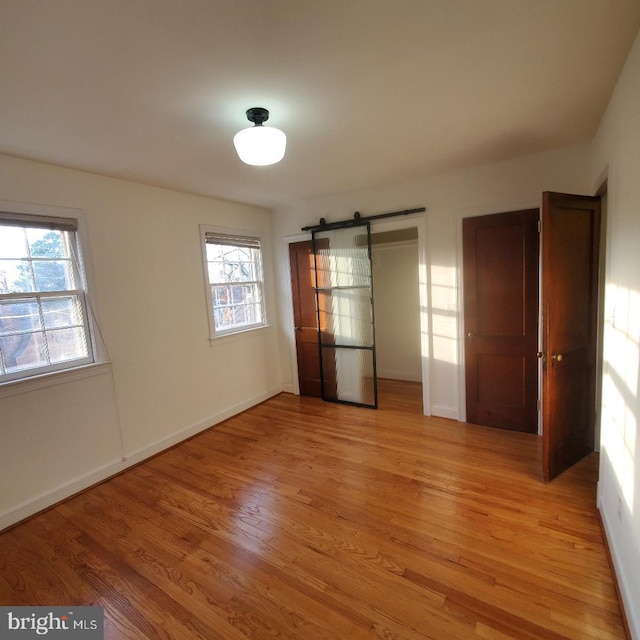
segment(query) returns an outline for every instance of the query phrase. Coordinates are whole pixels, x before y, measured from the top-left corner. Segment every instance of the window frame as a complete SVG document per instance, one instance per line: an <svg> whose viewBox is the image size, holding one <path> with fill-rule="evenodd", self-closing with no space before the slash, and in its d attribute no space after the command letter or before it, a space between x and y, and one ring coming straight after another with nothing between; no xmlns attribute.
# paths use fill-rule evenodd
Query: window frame
<svg viewBox="0 0 640 640"><path fill-rule="evenodd" d="M265 329L269 326L265 293L265 246L262 234L254 230L236 229L206 225L200 225L200 234L206 299L209 330L209 338L212 343L222 338ZM257 241L258 259L257 267L259 274L259 279L245 282L238 281L238 284L257 284L260 292L260 304L262 315L262 322L245 325L238 325L228 329L220 329L216 327L212 289L216 285L209 280L209 263L207 253L207 244L212 244L209 240L213 235L221 238L219 244L224 245L223 239L237 240L240 244L244 240Z"/></svg>
<svg viewBox="0 0 640 640"><path fill-rule="evenodd" d="M74 289L63 289L55 291L37 291L2 295L2 300L13 299L37 299L39 314L41 310L40 298L48 298L77 296L81 317L78 325L83 327L87 348L87 355L83 357L0 375L0 388L19 387L35 380L48 380L67 375L71 372L82 371L107 361L95 338L95 311L89 284L90 276L88 269L87 255L90 250L86 228L86 222L83 211L43 205L5 201L0 200L0 218L12 220L17 227L49 228L53 230L62 230L70 233L69 241L71 246L70 254L68 258L75 282ZM33 262L30 258L30 269Z"/></svg>

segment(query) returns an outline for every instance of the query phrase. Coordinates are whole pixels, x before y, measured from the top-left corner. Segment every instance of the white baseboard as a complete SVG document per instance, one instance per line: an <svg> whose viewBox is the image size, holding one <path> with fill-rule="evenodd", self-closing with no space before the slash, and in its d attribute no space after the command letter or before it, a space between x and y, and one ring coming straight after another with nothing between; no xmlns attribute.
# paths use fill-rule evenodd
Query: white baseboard
<svg viewBox="0 0 640 640"><path fill-rule="evenodd" d="M640 610L637 605L637 598L633 597L629 583L626 566L620 555L613 532L613 528L608 520L607 510L602 507L600 491L598 489L598 507L603 524L608 545L614 566L614 570L622 600L622 603L631 635L631 640L640 640Z"/></svg>
<svg viewBox="0 0 640 640"><path fill-rule="evenodd" d="M377 377L386 379L406 381L413 382L422 382L422 373L420 372L417 373L413 372L402 371L381 369L377 368Z"/></svg>
<svg viewBox="0 0 640 640"><path fill-rule="evenodd" d="M431 405L431 415L434 416L446 418L458 421L459 419L459 413L457 407L446 406L440 405Z"/></svg>
<svg viewBox="0 0 640 640"><path fill-rule="evenodd" d="M59 502L124 470L127 465L123 460L117 460L89 473L61 485L52 490L42 494L31 500L27 501L0 515L0 532L5 529L33 515L54 505Z"/></svg>
<svg viewBox="0 0 640 640"><path fill-rule="evenodd" d="M17 523L121 472L195 435L276 395L283 390L279 387L253 397L147 446L131 453L124 458L116 460L102 467L65 483L30 500L23 503L0 515L0 531Z"/></svg>
<svg viewBox="0 0 640 640"><path fill-rule="evenodd" d="M169 436L128 454L126 458L127 466L138 463L191 437L199 433L272 397L281 392L281 388L279 387L253 397L177 432Z"/></svg>

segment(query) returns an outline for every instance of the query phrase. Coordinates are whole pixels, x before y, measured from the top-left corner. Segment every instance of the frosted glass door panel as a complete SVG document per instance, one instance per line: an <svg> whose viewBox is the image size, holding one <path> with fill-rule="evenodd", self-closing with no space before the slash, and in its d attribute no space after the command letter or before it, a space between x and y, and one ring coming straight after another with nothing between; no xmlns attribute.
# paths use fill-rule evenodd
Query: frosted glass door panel
<svg viewBox="0 0 640 640"><path fill-rule="evenodd" d="M369 222L346 227L313 232L319 333L322 374L323 398L327 400L377 407L377 386L375 370L375 341Z"/></svg>

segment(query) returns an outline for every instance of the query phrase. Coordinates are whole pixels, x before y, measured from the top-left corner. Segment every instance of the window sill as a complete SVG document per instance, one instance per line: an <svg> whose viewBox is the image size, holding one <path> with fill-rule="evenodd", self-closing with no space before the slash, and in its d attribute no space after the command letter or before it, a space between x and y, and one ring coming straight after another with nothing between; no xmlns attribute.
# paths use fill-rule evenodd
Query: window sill
<svg viewBox="0 0 640 640"><path fill-rule="evenodd" d="M0 383L0 399L14 395L30 392L59 384L63 384L107 373L111 367L111 362L101 362L85 365L67 370L48 373L24 379Z"/></svg>
<svg viewBox="0 0 640 640"><path fill-rule="evenodd" d="M209 338L210 346L215 346L221 344L227 343L246 338L252 335L260 335L271 331L271 325L266 324L258 327L254 327L231 332Z"/></svg>

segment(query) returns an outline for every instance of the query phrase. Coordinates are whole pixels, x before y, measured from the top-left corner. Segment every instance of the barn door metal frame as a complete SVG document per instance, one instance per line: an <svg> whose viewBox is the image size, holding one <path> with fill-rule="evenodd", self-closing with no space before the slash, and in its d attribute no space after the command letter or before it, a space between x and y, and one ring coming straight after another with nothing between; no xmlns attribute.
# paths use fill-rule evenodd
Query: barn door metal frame
<svg viewBox="0 0 640 640"><path fill-rule="evenodd" d="M316 305L322 399L327 401L375 409L378 409L378 393L375 338L375 322L373 288L371 237L370 221L354 218L354 220L331 224L322 224L311 228L314 258ZM331 260L326 261L326 265L320 264L320 240L330 237L330 232L359 227L366 231L366 269L367 285L354 283L346 284L339 284L339 273L329 271L329 276L335 284L328 286L326 282L320 281L319 272L325 277L326 269L321 269L328 265L331 270ZM355 316L353 305L348 302L349 294L361 296L362 290L368 288L369 292L368 296L370 313L370 339L363 344L344 343L336 343L335 338L331 341L326 340L328 331L323 331L323 302L331 301L333 294L346 295L346 306ZM338 354L358 351L371 354L370 371L372 377L371 384L372 398L351 400L340 396L340 375L345 373L334 369L335 380L331 386L327 379L328 372L324 356L330 354L330 350L334 351L333 365L339 370ZM364 249L365 247L354 247L349 249ZM362 336L353 336L354 340ZM331 258L330 251L326 257ZM358 319L354 318L354 326ZM359 382L363 381L362 375Z"/></svg>

